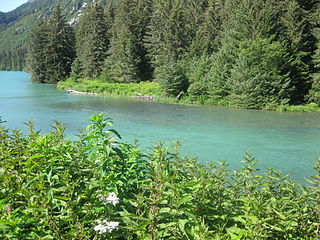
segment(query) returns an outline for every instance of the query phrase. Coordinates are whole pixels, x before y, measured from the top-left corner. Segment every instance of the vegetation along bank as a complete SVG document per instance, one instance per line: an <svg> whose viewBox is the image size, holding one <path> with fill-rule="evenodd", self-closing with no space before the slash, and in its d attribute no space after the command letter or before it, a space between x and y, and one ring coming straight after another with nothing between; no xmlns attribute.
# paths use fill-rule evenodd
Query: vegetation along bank
<svg viewBox="0 0 320 240"><path fill-rule="evenodd" d="M130 90L123 89L124 86L132 87L131 83L154 82L159 84L163 95L186 102L211 103L255 109L297 110L302 111L315 110L320 102L319 72L320 64L319 3L315 1L285 0L281 1L249 0L201 0L196 3L188 0L120 0L109 4L104 8L96 2L85 6L77 24L72 28L66 22L61 8L56 7L50 17L41 18L30 37L28 56L28 64L34 82L56 83L70 77L74 79L99 79L100 82L125 84L119 86L126 95ZM307 105L304 107L289 107L292 105ZM97 84L97 80L93 80L92 86Z"/></svg>
<svg viewBox="0 0 320 240"><path fill-rule="evenodd" d="M29 121L29 134L24 134L18 130L11 130L0 124L0 239L7 239L138 239L212 240L221 239L319 239L320 233L319 161L315 164L316 176L303 186L288 180L277 170L258 171L257 160L248 154L244 158L242 170L229 171L224 163L213 162L205 165L199 164L196 159L180 156L177 146L157 145L147 152L142 151L138 146L122 142L118 132L111 128L111 120L102 114L91 116L90 122L85 131L78 135L76 140L64 139L64 128L59 124L54 122L51 133L41 135Z"/></svg>

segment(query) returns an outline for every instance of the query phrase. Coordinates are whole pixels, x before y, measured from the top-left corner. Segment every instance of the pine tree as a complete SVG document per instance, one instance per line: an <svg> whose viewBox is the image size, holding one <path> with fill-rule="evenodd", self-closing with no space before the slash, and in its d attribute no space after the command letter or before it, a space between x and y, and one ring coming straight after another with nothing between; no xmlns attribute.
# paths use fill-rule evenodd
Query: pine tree
<svg viewBox="0 0 320 240"><path fill-rule="evenodd" d="M257 38L252 41L243 41L240 45L234 66L233 66L229 80L232 85L231 97L236 104L243 107L258 109L267 107L271 105L277 105L289 103L290 98L290 79L287 73L286 50L280 43L267 38Z"/></svg>
<svg viewBox="0 0 320 240"><path fill-rule="evenodd" d="M159 0L154 3L153 12L148 31L147 36L145 40L149 53L152 57L152 62L155 69L155 80L161 84L167 94L171 95L180 94L180 92L186 92L185 86L190 85L185 77L186 73L184 69L180 69L180 62L188 52L195 34L196 30L193 26L192 21L198 22L190 16L200 11L191 11L192 7L189 1L185 0L165 1ZM165 78L172 69L172 65L178 67L179 69L173 72L169 79ZM177 83L173 82L175 78L178 82ZM198 15L197 19L200 18Z"/></svg>
<svg viewBox="0 0 320 240"><path fill-rule="evenodd" d="M46 51L48 39L48 34L49 28L47 22L41 19L33 30L32 29L30 40L28 46L28 54L27 58L28 66L28 70L31 72L33 81L39 83L43 83L47 82L48 78L47 73Z"/></svg>
<svg viewBox="0 0 320 240"><path fill-rule="evenodd" d="M164 37L165 55L177 60L181 59L184 54L186 53L192 42L193 36L193 32L192 25L188 22L190 22L190 18L188 17L186 1L182 0L176 0L172 8L171 13L167 21L166 26L166 30L164 33Z"/></svg>
<svg viewBox="0 0 320 240"><path fill-rule="evenodd" d="M138 81L138 65L140 61L137 54L137 50L135 44L134 34L132 32L132 24L130 16L130 10L133 9L133 2L128 0L124 0L118 3L117 12L112 30L112 35L110 48L109 52L109 56L106 63L106 68L107 76L115 81L124 82L131 82Z"/></svg>
<svg viewBox="0 0 320 240"><path fill-rule="evenodd" d="M112 21L112 19L107 19L104 13L104 9L96 2L92 3L94 4L88 6L83 15L81 16L80 21L78 28L76 32L76 43L77 55L82 67L82 76L90 78L95 78L99 77L102 71L105 61L107 57L107 53L110 41L109 28L112 23L105 21L107 20Z"/></svg>
<svg viewBox="0 0 320 240"><path fill-rule="evenodd" d="M211 54L216 51L219 45L219 39L218 39L221 28L221 14L222 4L221 0L209 0L207 4L208 4L203 13L202 18L200 21L200 24L198 28L190 50L192 56L199 56L204 55Z"/></svg>
<svg viewBox="0 0 320 240"><path fill-rule="evenodd" d="M217 53L214 53L211 71L209 73L208 91L212 98L223 98L229 95L239 94L238 86L242 86L241 81L245 81L245 77L248 73L244 71L240 71L236 76L233 69L234 68L238 69L241 64L239 62L241 59L241 54L246 51L252 52L248 55L254 56L255 53L251 51L257 51L257 56L259 52L259 49L252 47L256 45L254 44L263 43L267 38L271 45L276 41L275 36L277 13L275 5L272 1L256 0L226 0L223 7L222 14L222 22L221 45ZM266 56L268 56L268 48L264 46L266 50ZM262 68L260 73L264 74L265 70ZM279 56L286 58L286 55L279 54ZM259 76L259 71L253 71ZM280 62L285 62L282 58ZM248 50L244 50L247 46ZM282 74L286 74L285 70ZM240 74L244 74L241 78Z"/></svg>
<svg viewBox="0 0 320 240"><path fill-rule="evenodd" d="M151 80L152 78L153 69L151 66L151 61L148 55L147 49L144 43L144 40L146 36L148 26L150 22L152 9L152 0L137 0L135 7L132 12L131 18L134 18L131 20L133 23L133 31L135 38L138 57L140 61L137 67L139 74L139 78L142 80Z"/></svg>
<svg viewBox="0 0 320 240"><path fill-rule="evenodd" d="M150 61L147 55L147 51L143 42L146 32L147 25L149 24L149 17L151 9L151 0L138 0L132 1L126 0L122 0L118 6L113 29L113 34L111 42L110 55L106 64L106 71L108 76L116 81L125 82L135 82L143 80L147 80L151 78L152 70L150 66Z"/></svg>
<svg viewBox="0 0 320 240"><path fill-rule="evenodd" d="M43 83L55 83L62 80L68 76L71 70L71 65L75 55L74 48L74 34L73 30L66 22L61 12L61 8L58 4L54 9L52 15L47 19L41 20L32 32L29 44L28 57L29 66L32 76L33 81Z"/></svg>
<svg viewBox="0 0 320 240"><path fill-rule="evenodd" d="M148 31L144 39L146 48L147 48L149 57L150 57L152 64L154 68L160 67L164 60L163 59L167 57L166 45L165 38L165 34L167 33L168 29L167 23L169 19L171 13L172 7L172 2L165 0L155 0L153 3L152 14L148 28Z"/></svg>
<svg viewBox="0 0 320 240"><path fill-rule="evenodd" d="M320 104L320 3L314 7L314 12L312 12L311 21L313 28L313 34L316 40L316 48L313 55L314 72L312 76L313 77L312 82L312 86L310 91L308 95L309 101L312 101L318 103L316 104Z"/></svg>
<svg viewBox="0 0 320 240"><path fill-rule="evenodd" d="M291 98L291 103L296 104L302 104L305 100L305 96L308 92L310 88L310 84L311 80L310 69L313 67L307 63L311 62L311 51L310 41L308 40L309 36L307 25L307 17L306 12L302 9L297 1L293 0L287 0L282 2L281 3L281 12L280 25L278 29L281 29L280 36L281 40L285 43L286 48L289 55L288 61L290 64L289 68L290 70L290 77L292 81L292 87L294 87Z"/></svg>
<svg viewBox="0 0 320 240"><path fill-rule="evenodd" d="M159 82L166 95L175 97L179 99L182 95L186 93L188 88L189 84L186 74L186 72L181 63L173 59L168 59L167 62L158 68L157 76L159 80Z"/></svg>
<svg viewBox="0 0 320 240"><path fill-rule="evenodd" d="M48 34L48 48L46 54L48 58L47 65L48 63L47 70L49 75L51 75L49 80L48 78L46 82L55 83L64 79L70 74L72 62L75 57L75 47L74 49L75 42L74 31L67 23L60 7L58 4L54 9L52 15L48 20L48 25L49 29Z"/></svg>

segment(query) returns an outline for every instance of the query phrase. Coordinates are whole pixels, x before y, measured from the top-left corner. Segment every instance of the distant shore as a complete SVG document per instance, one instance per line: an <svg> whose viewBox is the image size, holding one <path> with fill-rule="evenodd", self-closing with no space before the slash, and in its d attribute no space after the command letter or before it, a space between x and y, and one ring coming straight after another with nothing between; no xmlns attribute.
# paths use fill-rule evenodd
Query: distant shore
<svg viewBox="0 0 320 240"><path fill-rule="evenodd" d="M121 96L150 101L154 101L162 103L189 105L197 105L236 107L225 101L216 101L209 99L191 99L190 97L186 97L179 99L172 97L164 97L160 85L154 82L127 83L112 83L102 82L98 80L86 79L74 80L70 78L66 80L59 82L57 86L58 89L67 91L68 93L78 95ZM315 103L311 103L304 105L286 105L274 106L261 110L284 112L320 112L320 107Z"/></svg>

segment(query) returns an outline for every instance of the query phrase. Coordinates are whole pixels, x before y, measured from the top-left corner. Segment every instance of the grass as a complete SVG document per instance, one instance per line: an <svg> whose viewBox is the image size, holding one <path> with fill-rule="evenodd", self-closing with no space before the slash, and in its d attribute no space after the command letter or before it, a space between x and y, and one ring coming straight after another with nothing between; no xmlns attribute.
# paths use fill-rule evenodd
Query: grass
<svg viewBox="0 0 320 240"><path fill-rule="evenodd" d="M94 93L105 96L161 96L162 92L158 83L152 82L128 83L130 84L122 83L113 83L103 82L100 80L81 79L76 81L70 78L65 81L58 83L57 88L63 90L71 89L82 92Z"/></svg>
<svg viewBox="0 0 320 240"><path fill-rule="evenodd" d="M275 111L286 112L320 112L320 108L318 104L314 103L308 103L310 104L302 105L284 105L276 107Z"/></svg>

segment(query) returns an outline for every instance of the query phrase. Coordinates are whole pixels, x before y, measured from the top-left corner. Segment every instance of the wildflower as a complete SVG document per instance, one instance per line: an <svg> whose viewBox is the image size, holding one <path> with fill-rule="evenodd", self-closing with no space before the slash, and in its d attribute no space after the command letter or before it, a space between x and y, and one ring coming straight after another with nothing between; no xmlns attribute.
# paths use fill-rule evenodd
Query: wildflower
<svg viewBox="0 0 320 240"><path fill-rule="evenodd" d="M4 207L5 210L9 212L11 212L11 210L12 210L10 205L8 205Z"/></svg>
<svg viewBox="0 0 320 240"><path fill-rule="evenodd" d="M110 233L119 226L119 222L112 222L114 221L108 222L107 220L103 220L101 224L98 224L98 225L94 227L94 230L98 232L98 234L102 234L107 232Z"/></svg>
<svg viewBox="0 0 320 240"><path fill-rule="evenodd" d="M119 203L119 199L115 193L113 192L110 193L109 192L107 196L98 195L99 198L103 201L107 203L113 203L111 204L115 205Z"/></svg>

